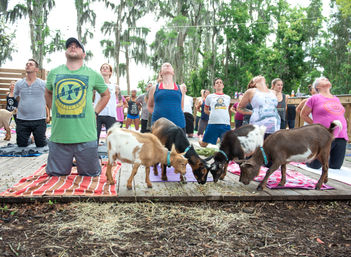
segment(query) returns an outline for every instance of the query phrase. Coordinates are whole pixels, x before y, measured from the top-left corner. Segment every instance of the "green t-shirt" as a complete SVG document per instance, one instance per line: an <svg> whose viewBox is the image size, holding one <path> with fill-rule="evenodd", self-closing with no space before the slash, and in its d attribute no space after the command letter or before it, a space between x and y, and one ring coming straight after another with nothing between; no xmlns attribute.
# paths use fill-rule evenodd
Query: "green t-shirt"
<svg viewBox="0 0 351 257"><path fill-rule="evenodd" d="M97 90L100 94L106 91L107 87L101 75L95 71L83 65L80 69L71 72L66 65L62 65L52 70L48 73L46 88L53 92L52 111L52 128L50 140L57 143L82 143L97 140L96 121L92 100L93 96L93 90Z"/></svg>

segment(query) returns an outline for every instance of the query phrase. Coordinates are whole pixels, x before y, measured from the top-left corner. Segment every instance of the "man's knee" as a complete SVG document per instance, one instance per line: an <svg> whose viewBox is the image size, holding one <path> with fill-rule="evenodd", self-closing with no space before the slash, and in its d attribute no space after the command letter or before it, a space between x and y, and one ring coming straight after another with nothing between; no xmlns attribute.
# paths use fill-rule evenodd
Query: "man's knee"
<svg viewBox="0 0 351 257"><path fill-rule="evenodd" d="M79 171L78 169L78 174L82 176L88 176L95 177L100 175L101 173L101 167L100 169L91 171Z"/></svg>
<svg viewBox="0 0 351 257"><path fill-rule="evenodd" d="M19 147L26 147L30 144L31 140L30 137L27 137L27 138L23 136L17 134L17 137L16 142Z"/></svg>
<svg viewBox="0 0 351 257"><path fill-rule="evenodd" d="M43 138L41 138L37 140L36 138L35 141L36 147L43 147L47 145L47 141L45 137Z"/></svg>
<svg viewBox="0 0 351 257"><path fill-rule="evenodd" d="M50 176L65 176L70 175L71 171L65 172L60 172L46 169L46 173Z"/></svg>

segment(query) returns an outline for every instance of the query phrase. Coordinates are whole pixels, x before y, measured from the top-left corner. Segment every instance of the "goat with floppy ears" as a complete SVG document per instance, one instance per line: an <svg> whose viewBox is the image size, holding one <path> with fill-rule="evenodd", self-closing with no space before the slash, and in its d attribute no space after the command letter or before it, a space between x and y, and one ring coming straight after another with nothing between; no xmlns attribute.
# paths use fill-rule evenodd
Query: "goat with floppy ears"
<svg viewBox="0 0 351 257"><path fill-rule="evenodd" d="M223 180L226 175L228 165L230 160L241 160L253 154L256 148L263 145L266 128L265 126L261 126L248 124L234 130L227 131L224 135L218 151L211 157L205 160L207 161L213 158L214 160L210 167L210 171L212 175L215 183L219 180Z"/></svg>

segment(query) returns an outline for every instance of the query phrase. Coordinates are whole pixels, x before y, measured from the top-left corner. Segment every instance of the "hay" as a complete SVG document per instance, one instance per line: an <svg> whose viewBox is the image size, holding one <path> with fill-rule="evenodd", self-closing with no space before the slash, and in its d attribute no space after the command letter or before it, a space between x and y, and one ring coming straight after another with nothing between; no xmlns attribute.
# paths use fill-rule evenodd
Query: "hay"
<svg viewBox="0 0 351 257"><path fill-rule="evenodd" d="M189 223L182 225L181 220L187 220L191 219L193 224L197 226L202 226L210 224L216 230L215 233L219 233L227 228L228 224L236 221L248 219L249 215L245 213L229 213L220 209L218 210L207 207L188 206L156 203L105 203L101 204L97 203L88 203L81 202L77 203L72 203L70 211L74 219L64 222L58 222L54 224L42 224L43 228L52 231L58 231L58 234L68 230L72 233L74 230L79 231L84 231L81 237L88 236L94 240L119 240L120 242L128 235L136 233L143 233L145 226L155 234L167 233L169 226L166 224L176 222L178 230L181 226L188 227ZM160 224L159 226L151 225L156 222ZM150 222L150 227L144 224ZM57 219L61 218L58 215Z"/></svg>

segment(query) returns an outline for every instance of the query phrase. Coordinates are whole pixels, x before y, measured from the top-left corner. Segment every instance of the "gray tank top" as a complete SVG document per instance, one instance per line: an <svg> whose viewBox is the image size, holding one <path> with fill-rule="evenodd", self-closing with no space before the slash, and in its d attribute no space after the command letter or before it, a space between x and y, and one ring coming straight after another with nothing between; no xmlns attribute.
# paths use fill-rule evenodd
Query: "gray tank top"
<svg viewBox="0 0 351 257"><path fill-rule="evenodd" d="M278 102L277 109L279 115L282 121L286 121L286 95L284 94L282 94L282 101Z"/></svg>

